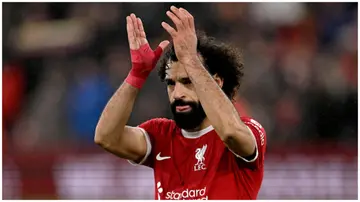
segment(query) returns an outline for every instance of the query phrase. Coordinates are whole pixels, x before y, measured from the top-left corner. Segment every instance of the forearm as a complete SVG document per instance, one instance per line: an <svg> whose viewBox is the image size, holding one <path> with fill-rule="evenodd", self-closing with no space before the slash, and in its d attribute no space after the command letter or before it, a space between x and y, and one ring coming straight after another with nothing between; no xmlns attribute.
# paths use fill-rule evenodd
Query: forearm
<svg viewBox="0 0 360 202"><path fill-rule="evenodd" d="M232 103L227 97L216 82L208 72L199 60L193 60L187 65L184 66L194 86L195 90L207 116L215 129L218 131L220 136L224 136L236 126L242 124L237 112Z"/></svg>
<svg viewBox="0 0 360 202"><path fill-rule="evenodd" d="M241 120L233 104L213 78L208 72L202 64L199 59L191 60L188 65L184 65L187 72L194 86L196 92L201 103L208 118L220 137L231 149L236 151L240 155L244 154L245 155L254 151L255 145L247 127Z"/></svg>
<svg viewBox="0 0 360 202"><path fill-rule="evenodd" d="M138 93L139 89L136 88L125 82L117 89L117 90L111 98L104 109L101 115L96 128L95 137L95 142L113 142L119 139L124 130L126 124L131 114L132 109Z"/></svg>

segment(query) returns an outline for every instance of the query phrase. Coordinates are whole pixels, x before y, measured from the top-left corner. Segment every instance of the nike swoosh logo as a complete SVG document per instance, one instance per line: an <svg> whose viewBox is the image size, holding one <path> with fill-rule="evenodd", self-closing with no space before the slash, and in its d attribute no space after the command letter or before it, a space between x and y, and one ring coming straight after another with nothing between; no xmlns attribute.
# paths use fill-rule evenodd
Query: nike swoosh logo
<svg viewBox="0 0 360 202"><path fill-rule="evenodd" d="M161 155L161 152L159 153L158 154L156 157L157 160L160 161L168 159L172 158L169 156L165 156L163 157L159 156Z"/></svg>

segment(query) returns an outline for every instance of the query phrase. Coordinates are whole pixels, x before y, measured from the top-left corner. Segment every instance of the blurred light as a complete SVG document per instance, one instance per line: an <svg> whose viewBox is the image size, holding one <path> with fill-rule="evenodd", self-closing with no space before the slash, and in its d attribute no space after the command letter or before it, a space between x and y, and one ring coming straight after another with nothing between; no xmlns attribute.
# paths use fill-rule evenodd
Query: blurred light
<svg viewBox="0 0 360 202"><path fill-rule="evenodd" d="M261 2L263 3L252 3L250 7L250 12L255 21L265 24L268 23L279 26L280 25L293 25L295 24L303 18L306 13L305 6L303 3L267 3Z"/></svg>

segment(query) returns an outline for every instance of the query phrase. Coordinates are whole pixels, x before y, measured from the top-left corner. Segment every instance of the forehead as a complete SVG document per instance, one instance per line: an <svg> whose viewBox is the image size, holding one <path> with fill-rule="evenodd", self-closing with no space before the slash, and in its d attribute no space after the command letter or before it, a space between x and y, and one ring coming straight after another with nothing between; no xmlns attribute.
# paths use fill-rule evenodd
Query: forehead
<svg viewBox="0 0 360 202"><path fill-rule="evenodd" d="M176 62L168 60L165 73L165 78L170 79L175 79L188 77L188 75L184 67L180 62Z"/></svg>

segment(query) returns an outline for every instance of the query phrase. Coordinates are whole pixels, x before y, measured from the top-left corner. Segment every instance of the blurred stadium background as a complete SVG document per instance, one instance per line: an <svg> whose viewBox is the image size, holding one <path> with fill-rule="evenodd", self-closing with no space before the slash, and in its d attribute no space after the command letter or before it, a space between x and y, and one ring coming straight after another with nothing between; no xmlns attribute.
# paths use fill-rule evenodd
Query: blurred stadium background
<svg viewBox="0 0 360 202"><path fill-rule="evenodd" d="M172 5L168 3L3 3L3 189L3 199L153 199L154 188L152 169L130 166L125 161L105 152L93 143L94 130L101 111L112 94L122 82L130 69L130 64L125 22L125 16L133 12L142 18L149 41L154 48L161 40L169 37L160 25L162 20L169 21L164 12ZM195 17L197 28L205 30L208 34L242 49L245 60L245 79L240 90L237 105L242 114L254 117L265 127L268 137L268 148L265 163L265 176L258 199L357 199L357 78L358 72L357 3L176 3L190 11ZM157 74L153 71L138 99L130 121L130 125L136 125L150 118L162 116L171 117L165 85L159 81Z"/></svg>

